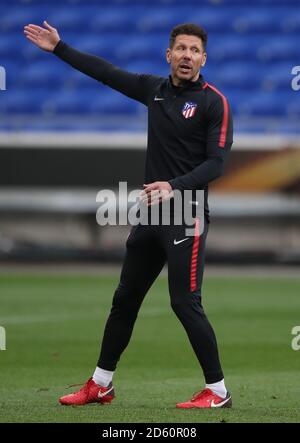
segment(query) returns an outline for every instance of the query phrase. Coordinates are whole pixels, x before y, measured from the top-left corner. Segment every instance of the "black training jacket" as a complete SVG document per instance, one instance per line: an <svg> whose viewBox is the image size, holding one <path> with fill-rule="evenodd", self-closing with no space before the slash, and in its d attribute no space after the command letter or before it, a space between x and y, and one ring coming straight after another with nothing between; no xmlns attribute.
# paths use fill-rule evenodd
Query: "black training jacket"
<svg viewBox="0 0 300 443"><path fill-rule="evenodd" d="M145 171L145 183L149 184L155 181L168 181L173 189L184 190L190 190L205 189L205 211L208 215L207 197L208 193L208 183L222 175L225 161L232 146L233 128L231 111L226 97L213 86L208 84L201 75L196 82L187 81L182 87L177 87L172 84L171 76L167 78L144 74L130 73L119 68L99 57L81 52L60 41L54 49L54 54L78 70L133 99L137 100L148 107L148 138Z"/></svg>

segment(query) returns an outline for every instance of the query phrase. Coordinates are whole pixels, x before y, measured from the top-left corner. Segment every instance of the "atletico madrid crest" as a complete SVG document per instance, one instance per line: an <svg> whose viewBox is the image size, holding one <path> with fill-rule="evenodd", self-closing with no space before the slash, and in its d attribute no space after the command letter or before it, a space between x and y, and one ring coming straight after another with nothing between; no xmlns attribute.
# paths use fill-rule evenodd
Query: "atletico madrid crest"
<svg viewBox="0 0 300 443"><path fill-rule="evenodd" d="M195 113L197 108L197 104L193 102L186 102L183 107L182 112L183 116L186 118L188 118L193 117Z"/></svg>

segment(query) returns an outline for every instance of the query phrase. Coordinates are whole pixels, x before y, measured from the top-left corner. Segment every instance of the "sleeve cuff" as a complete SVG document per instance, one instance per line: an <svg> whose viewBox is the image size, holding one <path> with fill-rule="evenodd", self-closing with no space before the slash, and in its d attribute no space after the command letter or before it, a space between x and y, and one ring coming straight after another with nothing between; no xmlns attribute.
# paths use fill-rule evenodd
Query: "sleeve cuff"
<svg viewBox="0 0 300 443"><path fill-rule="evenodd" d="M62 54L66 45L62 40L59 40L59 41L55 47L53 51L54 54L58 56Z"/></svg>
<svg viewBox="0 0 300 443"><path fill-rule="evenodd" d="M177 178L175 178L168 181L168 182L171 186L173 191L174 190L182 190L179 184L179 180L178 182Z"/></svg>

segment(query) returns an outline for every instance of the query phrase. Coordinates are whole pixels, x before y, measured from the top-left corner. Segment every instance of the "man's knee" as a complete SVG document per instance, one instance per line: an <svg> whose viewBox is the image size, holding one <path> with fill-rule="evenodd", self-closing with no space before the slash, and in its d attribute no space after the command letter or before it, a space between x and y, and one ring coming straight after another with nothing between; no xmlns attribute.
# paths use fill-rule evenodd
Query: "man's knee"
<svg viewBox="0 0 300 443"><path fill-rule="evenodd" d="M191 315L191 313L196 313L202 315L200 316L205 315L201 302L201 296L197 295L193 295L189 293L184 296L178 297L171 297L171 306L176 315L180 318L184 316L185 317Z"/></svg>
<svg viewBox="0 0 300 443"><path fill-rule="evenodd" d="M137 290L124 288L120 283L115 291L112 303L112 309L116 310L121 310L129 315L133 314L134 315L138 310L140 306L142 299L140 295Z"/></svg>

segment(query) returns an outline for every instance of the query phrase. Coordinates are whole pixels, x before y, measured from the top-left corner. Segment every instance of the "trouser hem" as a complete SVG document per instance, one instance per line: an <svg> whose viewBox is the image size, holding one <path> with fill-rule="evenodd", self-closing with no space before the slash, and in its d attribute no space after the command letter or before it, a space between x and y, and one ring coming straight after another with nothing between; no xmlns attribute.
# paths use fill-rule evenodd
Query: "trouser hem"
<svg viewBox="0 0 300 443"><path fill-rule="evenodd" d="M217 371L219 372L208 373L204 374L205 380L205 381L207 384L211 384L216 383L224 379L224 375L222 371Z"/></svg>

